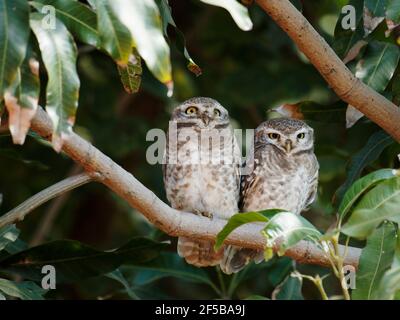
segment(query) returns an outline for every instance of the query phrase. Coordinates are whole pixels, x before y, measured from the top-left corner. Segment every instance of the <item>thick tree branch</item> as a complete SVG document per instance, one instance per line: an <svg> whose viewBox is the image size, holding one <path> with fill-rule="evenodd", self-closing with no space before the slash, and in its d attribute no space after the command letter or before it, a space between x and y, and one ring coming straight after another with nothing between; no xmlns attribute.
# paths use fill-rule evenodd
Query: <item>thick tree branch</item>
<svg viewBox="0 0 400 320"><path fill-rule="evenodd" d="M400 143L400 109L391 102L356 78L344 64L321 36L317 32L302 14L291 4L289 0L256 0L259 6L285 31L321 74L340 98L346 102L352 105L381 127Z"/></svg>
<svg viewBox="0 0 400 320"><path fill-rule="evenodd" d="M226 220L214 219L212 222L207 218L188 213L175 210L163 202L133 176L77 134L73 133L66 138L62 150L85 169L88 174L88 179L92 177L105 185L119 195L140 212L152 223L158 228L172 236L183 236L213 241L217 234L225 226ZM262 225L254 224L248 224L242 226L230 235L225 243L256 249L264 249L265 240L261 233ZM314 264L325 266L330 266L329 258L311 242L303 241L286 251L286 255L301 263ZM51 140L52 128L52 123L44 110L40 108L32 122L32 129L45 139ZM349 248L345 263L357 267L360 254L360 248ZM344 253L344 248L340 247L341 252Z"/></svg>

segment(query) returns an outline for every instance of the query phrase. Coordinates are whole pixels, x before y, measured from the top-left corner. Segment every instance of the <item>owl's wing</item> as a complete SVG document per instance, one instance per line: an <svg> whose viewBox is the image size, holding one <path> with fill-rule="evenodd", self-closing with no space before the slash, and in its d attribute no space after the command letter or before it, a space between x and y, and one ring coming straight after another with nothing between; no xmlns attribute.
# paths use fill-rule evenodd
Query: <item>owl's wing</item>
<svg viewBox="0 0 400 320"><path fill-rule="evenodd" d="M316 197L317 193L318 183L318 176L319 164L317 159L314 153L313 152L311 159L310 171L309 192L305 205L305 208L309 207L314 201Z"/></svg>
<svg viewBox="0 0 400 320"><path fill-rule="evenodd" d="M241 174L240 191L239 208L241 212L245 206L245 200L248 194L258 182L259 178L255 173L255 170L259 164L259 161L255 161L255 159L259 159L255 153L258 151L252 152L251 156L244 162L241 169Z"/></svg>

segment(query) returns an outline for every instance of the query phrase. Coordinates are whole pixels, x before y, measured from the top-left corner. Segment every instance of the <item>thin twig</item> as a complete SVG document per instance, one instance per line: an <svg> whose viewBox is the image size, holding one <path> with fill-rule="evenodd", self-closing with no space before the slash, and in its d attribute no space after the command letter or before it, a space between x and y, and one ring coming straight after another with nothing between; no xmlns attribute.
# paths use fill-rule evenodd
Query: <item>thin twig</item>
<svg viewBox="0 0 400 320"><path fill-rule="evenodd" d="M15 208L0 217L0 228L4 226L24 219L26 215L44 203L48 201L73 189L92 181L92 177L86 173L84 173L71 177L67 178L43 190L30 198Z"/></svg>

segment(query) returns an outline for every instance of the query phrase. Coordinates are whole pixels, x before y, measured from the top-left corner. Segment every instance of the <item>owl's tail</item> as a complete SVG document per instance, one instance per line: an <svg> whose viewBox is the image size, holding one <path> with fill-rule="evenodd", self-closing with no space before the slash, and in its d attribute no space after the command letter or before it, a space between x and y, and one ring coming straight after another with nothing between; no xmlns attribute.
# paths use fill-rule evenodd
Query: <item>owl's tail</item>
<svg viewBox="0 0 400 320"><path fill-rule="evenodd" d="M221 260L223 252L223 248L218 252L214 252L214 245L212 242L200 240L195 240L183 237L179 237L178 240L177 250L179 255L185 259L187 263L200 267L215 266L219 264Z"/></svg>
<svg viewBox="0 0 400 320"><path fill-rule="evenodd" d="M237 247L238 246L226 246L224 250L223 257L220 264L220 268L225 274L229 274L236 273L240 271L253 260L255 263L259 263L264 260L264 256L263 251Z"/></svg>

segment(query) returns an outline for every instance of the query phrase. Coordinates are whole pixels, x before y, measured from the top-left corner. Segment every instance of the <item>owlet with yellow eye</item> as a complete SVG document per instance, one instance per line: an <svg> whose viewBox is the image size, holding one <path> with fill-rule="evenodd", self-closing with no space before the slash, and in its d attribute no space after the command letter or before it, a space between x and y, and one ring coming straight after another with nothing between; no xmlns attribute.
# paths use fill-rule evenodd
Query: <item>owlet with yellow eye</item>
<svg viewBox="0 0 400 320"><path fill-rule="evenodd" d="M314 140L313 129L303 121L291 119L273 119L263 123L256 128L254 138L254 145L246 162L241 179L241 195L240 208L242 212L260 211L267 209L283 209L299 215L305 209L314 201L317 192L319 164L314 153ZM249 249L239 249L231 247L230 252L225 254L223 264L227 273L237 272L253 260L262 259L262 253Z"/></svg>
<svg viewBox="0 0 400 320"><path fill-rule="evenodd" d="M240 187L240 166L241 158L240 151L231 127L228 111L214 99L201 97L188 99L174 109L171 119L170 129L167 136L167 144L163 164L164 183L167 197L173 208L207 217L211 219L215 217L228 220L231 216L239 211L238 206ZM231 253L230 246L225 247L218 252L214 252L214 243L210 241L198 240L187 237L179 237L177 251L188 263L200 267L219 265L226 251ZM171 130L171 124L176 130Z"/></svg>

